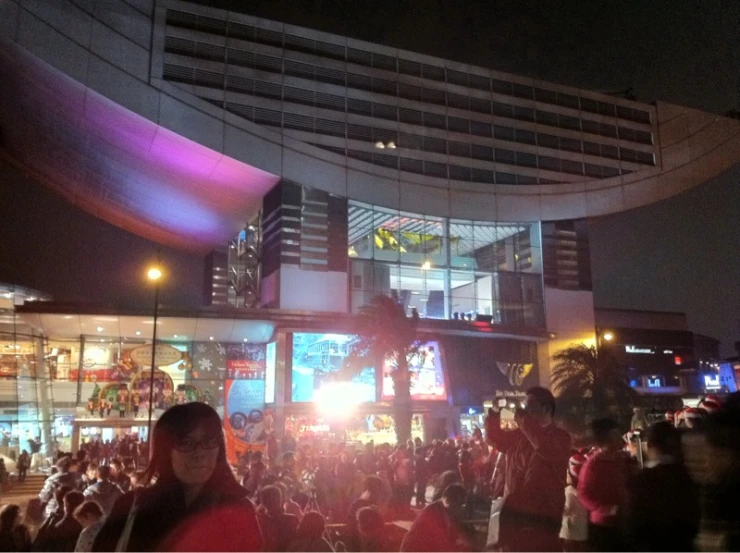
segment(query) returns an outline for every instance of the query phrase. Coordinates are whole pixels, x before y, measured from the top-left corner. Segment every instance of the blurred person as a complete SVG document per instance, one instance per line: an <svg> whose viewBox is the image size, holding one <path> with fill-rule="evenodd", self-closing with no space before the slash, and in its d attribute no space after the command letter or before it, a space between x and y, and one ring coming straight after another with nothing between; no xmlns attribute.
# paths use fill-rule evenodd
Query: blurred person
<svg viewBox="0 0 740 553"><path fill-rule="evenodd" d="M594 442L598 450L588 458L581 471L578 486L578 496L581 503L589 512L589 524L588 531L590 546L596 551L623 551L626 547L622 529L627 503L627 490L631 473L634 469L628 454L623 451L623 440L618 431L618 424L613 419L603 418L592 421L591 426Z"/></svg>
<svg viewBox="0 0 740 553"><path fill-rule="evenodd" d="M653 424L647 431L647 459L646 468L636 476L630 488L629 501L627 512L627 529L631 547L638 551L693 551L693 543L698 531L700 515L699 491L685 467L682 460L680 432L668 422L664 421Z"/></svg>
<svg viewBox="0 0 740 553"><path fill-rule="evenodd" d="M31 459L28 451L24 449L21 453L18 459L16 466L18 473L18 481L21 482L25 481L28 469L29 469Z"/></svg>
<svg viewBox="0 0 740 553"><path fill-rule="evenodd" d="M135 490L146 486L146 470L137 470L133 472L130 478L131 484L131 490Z"/></svg>
<svg viewBox="0 0 740 553"><path fill-rule="evenodd" d="M80 534L82 527L74 517L74 512L76 508L84 502L84 497L81 492L73 490L64 495L63 502L64 508L62 518L52 526L43 534L39 533L33 544L32 551L48 551L73 552Z"/></svg>
<svg viewBox="0 0 740 553"><path fill-rule="evenodd" d="M285 513L283 506L283 494L279 487L272 485L261 488L259 494L260 505L257 510L257 515L264 539L264 551L287 551L288 545L294 540L299 523L298 517Z"/></svg>
<svg viewBox="0 0 740 553"><path fill-rule="evenodd" d="M95 462L90 462L87 466L82 477L83 491L89 487L97 482L97 472L98 466Z"/></svg>
<svg viewBox="0 0 740 553"><path fill-rule="evenodd" d="M449 485L460 482L460 476L459 471L453 471L446 471L439 475L437 479L432 498L432 503L441 500L443 492Z"/></svg>
<svg viewBox="0 0 740 553"><path fill-rule="evenodd" d="M702 488L702 516L699 536L697 542L700 551L740 551L740 488L740 391L726 396L720 409L708 418L705 431L706 466L701 478Z"/></svg>
<svg viewBox="0 0 740 553"><path fill-rule="evenodd" d="M364 552L388 552L392 551L386 530L383 517L379 511L373 507L364 507L356 513L356 521L358 532L358 536L357 547L351 551Z"/></svg>
<svg viewBox="0 0 740 553"><path fill-rule="evenodd" d="M392 483L393 489L393 495L392 504L399 514L407 511L410 505L412 496L414 479L413 468L413 463L410 457L409 450L405 447L400 447L395 453L392 463L393 477Z"/></svg>
<svg viewBox="0 0 740 553"><path fill-rule="evenodd" d="M106 466L100 466L97 470L97 482L89 487L84 492L84 498L97 502L103 510L104 513L107 517L111 512L115 503L124 493L119 486L110 481L111 471L110 467Z"/></svg>
<svg viewBox="0 0 740 553"><path fill-rule="evenodd" d="M635 407L633 410L633 416L631 420L631 430L640 430L644 431L648 429L649 424L646 416L641 408Z"/></svg>
<svg viewBox="0 0 740 553"><path fill-rule="evenodd" d="M325 526L325 522L324 518L319 512L313 511L308 511L303 517L297 529L295 538L287 551L298 552L313 552L317 553L326 552L334 553L334 550L329 542L324 538Z"/></svg>
<svg viewBox="0 0 740 553"><path fill-rule="evenodd" d="M460 527L460 518L467 494L465 488L460 484L452 484L444 490L441 500L435 502L424 508L413 523L409 531L403 539L400 551L405 552L467 551L472 550L469 544L465 544L463 534Z"/></svg>
<svg viewBox="0 0 740 553"><path fill-rule="evenodd" d="M262 538L254 507L247 497L247 492L236 480L226 458L226 451L221 419L213 408L199 401L171 407L161 415L154 428L151 443L152 451L151 460L145 474L147 487L127 493L117 501L111 514L94 540L93 551L182 551L262 551ZM239 532L223 532L224 528L239 528Z"/></svg>
<svg viewBox="0 0 740 553"><path fill-rule="evenodd" d="M124 464L122 460L118 458L111 460L110 467L110 482L118 486L124 493L129 491L131 483L130 482L130 477L126 474Z"/></svg>
<svg viewBox="0 0 740 553"><path fill-rule="evenodd" d="M497 450L505 455L504 484L504 502L500 517L499 544L511 551L551 551L559 549L559 531L562 524L563 496L570 453L570 435L555 425L554 418L556 407L555 399L550 391L540 386L527 389L524 409L517 409L514 416L519 429L507 431L501 429L500 414L490 410L485 422L487 439Z"/></svg>
<svg viewBox="0 0 740 553"><path fill-rule="evenodd" d="M383 489L383 482L378 476L366 476L363 485L363 491L359 498L352 503L349 509L349 514L347 522L346 537L345 539L348 549L354 551L359 547L359 535L357 525L357 513L362 509L368 507L373 507L378 509L382 499Z"/></svg>
<svg viewBox="0 0 740 553"><path fill-rule="evenodd" d="M104 513L100 505L96 501L86 500L74 510L73 516L81 526L82 530L78 538L74 551L77 552L91 552L94 539L102 527L104 522Z"/></svg>
<svg viewBox="0 0 740 553"><path fill-rule="evenodd" d="M0 510L0 552L25 552L30 551L31 545L31 538L29 530L27 526L23 524L23 519L20 506L13 504L6 504Z"/></svg>
<svg viewBox="0 0 740 553"><path fill-rule="evenodd" d="M71 463L71 459L67 457L63 457L58 461L56 466L58 472L47 478L38 496L41 502L46 503L45 512L45 516L49 516L53 513L61 511L62 507L57 501L54 491L64 486L68 486L74 489L78 488L77 474L70 472Z"/></svg>
<svg viewBox="0 0 740 553"><path fill-rule="evenodd" d="M416 507L422 507L426 506L426 493L429 477L429 472L425 449L419 439L419 443L416 447L414 453L414 479L415 497Z"/></svg>
<svg viewBox="0 0 740 553"><path fill-rule="evenodd" d="M570 552L580 552L588 550L588 512L578 500L578 478L586 459L585 454L575 453L570 457L566 481L567 485L565 489L565 503L561 528L559 536L563 543L563 551Z"/></svg>

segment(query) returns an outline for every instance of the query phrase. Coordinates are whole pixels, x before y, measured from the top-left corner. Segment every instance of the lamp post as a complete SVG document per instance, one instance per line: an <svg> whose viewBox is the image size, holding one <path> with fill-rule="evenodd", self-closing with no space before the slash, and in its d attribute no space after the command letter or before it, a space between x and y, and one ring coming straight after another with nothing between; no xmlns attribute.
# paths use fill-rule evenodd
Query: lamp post
<svg viewBox="0 0 740 553"><path fill-rule="evenodd" d="M154 388L154 383L156 352L157 330L158 308L158 304L159 282L162 276L162 272L159 266L159 256L158 259L158 265L149 269L147 273L148 279L154 283L154 309L153 326L152 351L150 373L150 387L149 402L148 425L147 439L149 443L150 451L151 451L152 424Z"/></svg>

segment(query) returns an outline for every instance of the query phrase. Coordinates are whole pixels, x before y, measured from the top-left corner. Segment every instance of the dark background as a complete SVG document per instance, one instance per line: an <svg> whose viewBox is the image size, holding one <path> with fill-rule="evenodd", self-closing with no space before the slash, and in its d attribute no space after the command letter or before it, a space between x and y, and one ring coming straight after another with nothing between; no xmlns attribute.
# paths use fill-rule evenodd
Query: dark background
<svg viewBox="0 0 740 553"><path fill-rule="evenodd" d="M197 0L202 4L228 9L509 72L603 92L631 91L638 100L648 102L658 99L721 114L740 107L740 3L735 0L598 1L566 0L343 0ZM591 222L591 242L595 299L600 307L686 311L692 330L723 340L723 354L732 355L734 341L740 338L740 170L735 171L668 201ZM37 185L13 175L0 179L0 280L37 287L62 300L145 306L152 300L143 278L143 267L156 256L158 246L84 214ZM195 307L201 304L204 256L161 248L169 274L162 293L164 303Z"/></svg>

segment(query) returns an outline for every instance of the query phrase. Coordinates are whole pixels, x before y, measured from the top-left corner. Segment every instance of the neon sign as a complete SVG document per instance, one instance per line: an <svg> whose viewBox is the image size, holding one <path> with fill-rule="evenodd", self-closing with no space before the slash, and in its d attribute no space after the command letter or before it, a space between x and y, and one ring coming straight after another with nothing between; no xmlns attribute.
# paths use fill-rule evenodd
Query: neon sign
<svg viewBox="0 0 740 553"><path fill-rule="evenodd" d="M655 352L653 348L640 347L632 345L626 345L625 348L626 353L641 354L654 354Z"/></svg>

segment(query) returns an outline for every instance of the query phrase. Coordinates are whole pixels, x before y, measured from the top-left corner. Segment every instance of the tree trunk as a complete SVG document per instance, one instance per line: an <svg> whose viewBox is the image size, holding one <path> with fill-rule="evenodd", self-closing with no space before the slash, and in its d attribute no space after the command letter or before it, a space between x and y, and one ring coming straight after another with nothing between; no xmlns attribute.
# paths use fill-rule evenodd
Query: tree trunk
<svg viewBox="0 0 740 553"><path fill-rule="evenodd" d="M397 370L394 374L394 397L393 406L395 429L397 441L398 445L405 445L408 440L411 439L411 432L412 410L410 395L410 374L408 368L408 363L406 354L405 352L397 357Z"/></svg>

